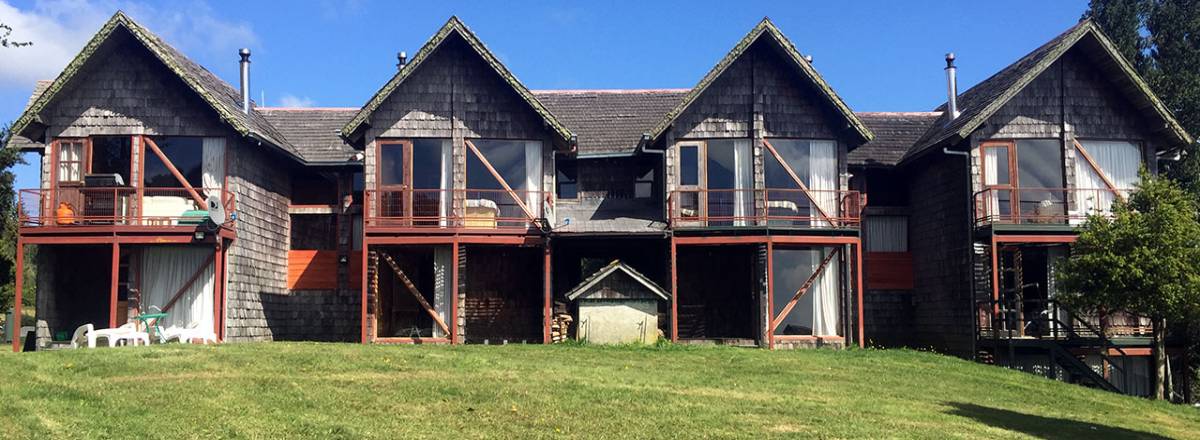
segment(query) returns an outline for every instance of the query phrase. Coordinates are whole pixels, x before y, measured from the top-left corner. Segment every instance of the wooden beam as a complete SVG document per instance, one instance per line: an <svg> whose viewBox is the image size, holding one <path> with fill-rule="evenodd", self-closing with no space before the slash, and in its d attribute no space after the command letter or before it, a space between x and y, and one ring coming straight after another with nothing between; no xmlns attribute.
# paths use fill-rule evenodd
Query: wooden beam
<svg viewBox="0 0 1200 440"><path fill-rule="evenodd" d="M154 152L173 175L183 186L183 187L199 206L207 208L207 202L199 195L182 174L166 156L150 137L142 136L146 144Z"/></svg>
<svg viewBox="0 0 1200 440"><path fill-rule="evenodd" d="M119 262L120 258L119 251L119 243L113 242L111 246L111 263L109 313L109 328L117 328L117 304L119 277Z"/></svg>
<svg viewBox="0 0 1200 440"><path fill-rule="evenodd" d="M13 310L14 314L13 321L7 324L14 329L13 333L12 346L14 352L20 352L21 348L21 340L22 336L20 332L22 317L22 296L24 273L24 243L20 236L18 236L16 245L15 266L15 276L14 285L15 289Z"/></svg>
<svg viewBox="0 0 1200 440"><path fill-rule="evenodd" d="M860 348L865 348L865 325L864 302L863 267L863 252L861 241L854 244L856 257L856 263L855 272L856 276L858 323L858 344Z"/></svg>
<svg viewBox="0 0 1200 440"><path fill-rule="evenodd" d="M460 259L459 248L459 244L455 242L451 244L452 254L451 281L451 309L452 323L456 324L452 329L450 340L451 344L459 344L458 328L457 324L458 320L459 274L459 263Z"/></svg>
<svg viewBox="0 0 1200 440"><path fill-rule="evenodd" d="M771 326L772 335L778 327L798 302L801 297L806 294L813 284L833 258L836 255L840 252L840 248L833 248L831 252L825 257L821 263L813 272L785 306L778 316L776 316Z"/></svg>
<svg viewBox="0 0 1200 440"><path fill-rule="evenodd" d="M515 192L506 181L494 168L470 140L464 140L465 143L481 162L485 167L517 203L531 221L536 220L536 218L530 209L526 206L524 202Z"/></svg>
<svg viewBox="0 0 1200 440"><path fill-rule="evenodd" d="M220 240L214 250L214 289L213 293L214 315L214 334L220 339L221 331L220 324L221 312L220 299L224 289L223 276L223 252Z"/></svg>
<svg viewBox="0 0 1200 440"><path fill-rule="evenodd" d="M543 249L544 254L543 269L544 308L543 313L544 317L543 322L543 344L551 344L552 303L551 264L551 250L548 244Z"/></svg>
<svg viewBox="0 0 1200 440"><path fill-rule="evenodd" d="M389 254L385 252L380 252L380 257L388 264L404 286L414 297L445 334L449 335L450 331L448 326L437 313L435 309L429 304L413 283Z"/></svg>
<svg viewBox="0 0 1200 440"><path fill-rule="evenodd" d="M368 321L367 323L368 313L368 291L369 287L368 282L368 265L369 245L366 240L364 233L362 244L361 264L362 270L360 275L361 279L360 290L360 342L364 344L368 343Z"/></svg>
<svg viewBox="0 0 1200 440"><path fill-rule="evenodd" d="M216 253L208 256L204 262L198 267L184 284L176 292L161 310L164 313L169 311L173 306L182 296L185 292L191 288L207 268L211 264L215 261Z"/></svg>
<svg viewBox="0 0 1200 440"><path fill-rule="evenodd" d="M1115 185L1101 169L1095 161L1080 142L1073 140L1074 145L1077 151L1085 160L1093 170L1101 179L1106 186L1118 196L1121 200L1125 199L1119 188Z"/></svg>
<svg viewBox="0 0 1200 440"><path fill-rule="evenodd" d="M803 192L824 219L832 225L837 224L823 209L810 192L808 188L790 166L767 139L763 138L763 144L775 158Z"/></svg>

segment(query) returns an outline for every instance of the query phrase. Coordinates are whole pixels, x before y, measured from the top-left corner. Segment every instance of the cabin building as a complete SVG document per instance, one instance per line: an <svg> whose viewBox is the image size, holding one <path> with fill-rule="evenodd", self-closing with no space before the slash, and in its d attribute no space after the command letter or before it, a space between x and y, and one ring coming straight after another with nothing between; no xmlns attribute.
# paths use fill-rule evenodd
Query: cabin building
<svg viewBox="0 0 1200 440"><path fill-rule="evenodd" d="M1086 20L960 95L952 58L948 58L949 102L929 112L853 112L780 30L764 18L690 89L528 90L459 18L451 18L359 108L272 108L255 105L249 94L249 50L241 53L242 85L232 87L118 11L55 80L38 83L7 147L41 153L41 185L20 191L19 268L24 245L39 247L36 349L53 348L81 324L115 327L161 311L168 326L212 328L221 341L316 340L373 343L548 343L569 338L747 345L776 348L870 345L927 348L1138 395L1149 389L1147 321L1120 312L1099 316L1070 311L1055 302L1054 272L1087 215L1102 214L1133 189L1140 166L1154 172L1192 140L1097 27Z"/></svg>

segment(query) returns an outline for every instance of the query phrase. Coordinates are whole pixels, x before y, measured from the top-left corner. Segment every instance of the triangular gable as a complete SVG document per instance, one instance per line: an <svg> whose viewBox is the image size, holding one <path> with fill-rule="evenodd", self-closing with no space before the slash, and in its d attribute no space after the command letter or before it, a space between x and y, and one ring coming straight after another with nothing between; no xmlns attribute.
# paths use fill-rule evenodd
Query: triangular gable
<svg viewBox="0 0 1200 440"><path fill-rule="evenodd" d="M590 276L570 291L565 295L567 299L573 301L592 287L613 274L619 272L626 274L660 298L665 301L670 300L670 296L664 289L648 278L619 260L613 260L613 261Z"/></svg>
<svg viewBox="0 0 1200 440"><path fill-rule="evenodd" d="M120 28L125 29L170 71L178 77L217 113L219 119L240 134L266 143L282 150L296 158L301 158L262 116L253 111L249 114L241 112L240 93L210 72L194 62L134 21L119 10L110 18L49 86L33 102L13 124L13 133L22 135L34 123L40 123L38 114L72 81L99 48Z"/></svg>
<svg viewBox="0 0 1200 440"><path fill-rule="evenodd" d="M399 70L389 81L382 86L362 108L341 130L341 135L349 139L355 138L371 116L399 86L431 56L450 35L459 34L471 48L534 110L559 137L566 144L573 134L562 124L533 95L486 47L456 16L452 16L421 48L412 58L404 68Z"/></svg>
<svg viewBox="0 0 1200 440"><path fill-rule="evenodd" d="M768 18L764 19L736 44L734 48L703 77L701 81L686 94L683 99L650 133L650 139L658 139L675 120L689 108L701 95L761 37L765 35L782 49L786 59L802 72L804 76L845 120L864 143L874 138L871 133L830 86L812 66L809 62L805 60L796 48Z"/></svg>
<svg viewBox="0 0 1200 440"><path fill-rule="evenodd" d="M943 114L906 155L902 162L906 162L947 141L954 142L966 138L1031 83L1050 66L1061 59L1065 53L1082 41L1090 39L1105 57L1111 60L1119 73L1116 83L1124 83L1129 86L1121 89L1124 95L1161 119L1165 131L1183 146L1194 141L1129 62L1120 53L1112 42L1091 19L1085 19L1065 32L958 96L960 115L953 122L946 123L947 115ZM944 104L937 109L944 113L946 108Z"/></svg>

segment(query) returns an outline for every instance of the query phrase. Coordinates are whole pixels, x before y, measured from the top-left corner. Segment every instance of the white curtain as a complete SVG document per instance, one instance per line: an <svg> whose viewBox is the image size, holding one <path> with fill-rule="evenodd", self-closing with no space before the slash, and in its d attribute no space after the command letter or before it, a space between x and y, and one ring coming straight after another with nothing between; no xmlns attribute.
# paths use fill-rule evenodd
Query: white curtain
<svg viewBox="0 0 1200 440"><path fill-rule="evenodd" d="M526 204L535 216L541 216L542 182L542 143L539 141L528 141L525 145L525 156L526 178L525 186L526 194Z"/></svg>
<svg viewBox="0 0 1200 440"><path fill-rule="evenodd" d="M213 249L179 246L149 246L142 248L141 265L141 309L144 314L157 312L150 306L156 306L160 309L165 308L176 292L183 288L195 271L213 255ZM214 324L214 264L208 263L199 277L195 281L166 312L168 316L161 321L160 325L164 328L173 326L212 329Z"/></svg>
<svg viewBox="0 0 1200 440"><path fill-rule="evenodd" d="M448 326L455 326L455 321L449 317L451 291L451 267L454 263L452 257L452 249L447 246L436 246L434 250L434 306L437 313ZM449 337L434 323L433 328L433 337Z"/></svg>
<svg viewBox="0 0 1200 440"><path fill-rule="evenodd" d="M753 198L750 190L753 189L753 158L749 139L735 139L734 144L734 177L735 181L734 202L734 217L741 220L735 221L735 225L742 226L747 224L746 218L753 212Z"/></svg>
<svg viewBox="0 0 1200 440"><path fill-rule="evenodd" d="M450 139L444 139L441 144L440 174L439 189L442 190L439 194L439 226L446 226L452 209L453 193L453 151L452 144Z"/></svg>
<svg viewBox="0 0 1200 440"><path fill-rule="evenodd" d="M815 140L810 142L809 188L816 203L812 211L816 211L817 206L822 211L832 217L839 216L838 202L837 149L834 141L824 140ZM812 226L827 226L830 224L822 219L819 212L813 212Z"/></svg>
<svg viewBox="0 0 1200 440"><path fill-rule="evenodd" d="M1114 184L1120 193L1127 196L1137 182L1137 175L1141 162L1141 153L1135 144L1122 141L1080 141L1080 143L1095 162L1105 177ZM1077 205L1081 215L1092 214L1104 214L1110 212L1116 194L1109 190L1101 176L1083 156L1082 152L1078 152L1075 164ZM1072 223L1081 223L1083 218L1072 219Z"/></svg>
<svg viewBox="0 0 1200 440"><path fill-rule="evenodd" d="M225 174L225 138L221 137L207 137L203 138L202 149L203 147L202 159L202 187L208 189L215 189L216 191L208 195L215 195L220 196L222 191L218 190L223 186Z"/></svg>
<svg viewBox="0 0 1200 440"><path fill-rule="evenodd" d="M1007 149L995 148L984 148L984 168L983 172L985 180L984 181L984 187L998 184L999 161L1003 159L1007 165L1007 156L1001 156L1001 152L1007 153ZM993 218L1000 214L999 195L996 191L986 192L986 208L985 215Z"/></svg>
<svg viewBox="0 0 1200 440"><path fill-rule="evenodd" d="M840 264L835 255L816 279L812 287L811 295L813 295L813 336L834 336L838 335L839 287ZM832 252L834 248L823 248L814 254L817 258L812 259L812 267L815 272L822 260Z"/></svg>

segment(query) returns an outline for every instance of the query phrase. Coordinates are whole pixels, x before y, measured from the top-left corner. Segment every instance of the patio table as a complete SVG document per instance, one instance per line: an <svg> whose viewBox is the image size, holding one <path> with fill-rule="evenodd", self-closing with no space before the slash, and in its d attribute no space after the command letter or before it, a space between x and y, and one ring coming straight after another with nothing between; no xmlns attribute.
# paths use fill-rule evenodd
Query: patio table
<svg viewBox="0 0 1200 440"><path fill-rule="evenodd" d="M149 332L152 327L154 329L153 334L160 342L164 342L162 338L163 330L160 325L161 319L166 317L168 314L164 312L160 312L158 313L151 313L141 314L136 317L146 327L148 332ZM153 325L150 324L149 320L153 320Z"/></svg>

